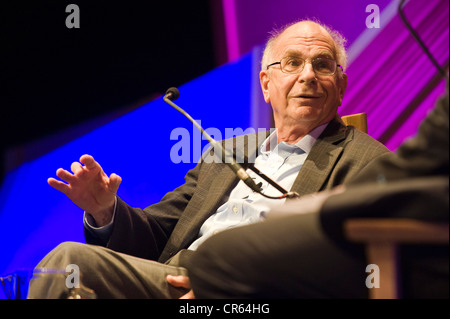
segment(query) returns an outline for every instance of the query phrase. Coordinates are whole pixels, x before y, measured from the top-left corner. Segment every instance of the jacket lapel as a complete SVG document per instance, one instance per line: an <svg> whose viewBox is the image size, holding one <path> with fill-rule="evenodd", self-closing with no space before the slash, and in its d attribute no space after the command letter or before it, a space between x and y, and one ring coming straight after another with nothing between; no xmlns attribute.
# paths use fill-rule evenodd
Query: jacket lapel
<svg viewBox="0 0 450 319"><path fill-rule="evenodd" d="M295 180L291 190L297 192L300 196L320 191L322 187L328 178L335 165L335 164L343 150L343 142L346 136L346 127L337 120L330 121L330 123L314 144L307 158Z"/></svg>

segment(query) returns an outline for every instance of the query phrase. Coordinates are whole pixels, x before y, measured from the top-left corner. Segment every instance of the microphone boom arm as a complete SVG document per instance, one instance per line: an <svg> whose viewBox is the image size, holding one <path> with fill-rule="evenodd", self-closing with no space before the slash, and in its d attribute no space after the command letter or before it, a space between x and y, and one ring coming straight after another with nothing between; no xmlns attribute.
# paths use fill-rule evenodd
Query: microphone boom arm
<svg viewBox="0 0 450 319"><path fill-rule="evenodd" d="M224 148L222 144L216 141L184 110L172 101L178 98L179 92L177 88L169 88L163 98L163 100L188 118L193 124L205 137L214 149L222 150L224 155L224 160L241 180L254 191L267 198L273 199L294 198L299 197L299 194L295 192L288 192L278 184L257 169L253 164L249 164L249 168L275 188L283 194L282 196L270 196L263 193L260 188L247 173L234 159L233 153Z"/></svg>

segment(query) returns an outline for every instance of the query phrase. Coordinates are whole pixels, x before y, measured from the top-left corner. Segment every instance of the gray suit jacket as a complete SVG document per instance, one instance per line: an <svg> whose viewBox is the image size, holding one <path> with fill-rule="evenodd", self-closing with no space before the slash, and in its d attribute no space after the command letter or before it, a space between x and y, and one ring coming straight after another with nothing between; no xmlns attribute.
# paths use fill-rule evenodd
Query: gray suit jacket
<svg viewBox="0 0 450 319"><path fill-rule="evenodd" d="M231 191L239 181L233 172L226 164L216 163L209 157L215 156L213 150L204 154L198 165L187 173L184 184L164 196L161 201L144 209L132 208L119 198L112 235L107 243L103 243L85 231L86 241L92 244L103 245L114 250L143 258L165 262L181 250L187 248L197 238L200 227L227 199ZM317 140L310 152L291 189L302 195L320 191L341 184L354 177L365 167L379 157L391 153L386 147L366 134L352 127L346 127L337 120L333 120ZM247 158L254 158L257 154L260 144L268 137L269 132L239 136L234 139L233 148L238 153L243 151ZM249 142L256 138L256 143ZM243 163L244 169L248 165Z"/></svg>

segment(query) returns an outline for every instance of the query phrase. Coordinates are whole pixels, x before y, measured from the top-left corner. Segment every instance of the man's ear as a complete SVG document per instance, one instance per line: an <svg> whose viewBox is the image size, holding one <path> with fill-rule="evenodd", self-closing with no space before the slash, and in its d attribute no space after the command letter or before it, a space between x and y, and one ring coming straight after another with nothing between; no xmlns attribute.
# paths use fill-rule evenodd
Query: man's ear
<svg viewBox="0 0 450 319"><path fill-rule="evenodd" d="M268 103L270 102L269 89L269 84L270 80L269 78L268 71L261 71L260 74L260 81L261 87L265 102Z"/></svg>
<svg viewBox="0 0 450 319"><path fill-rule="evenodd" d="M344 72L342 75L342 77L338 78L339 84L339 97L340 99L339 106L342 105L343 98L346 91L348 82L347 80L347 76Z"/></svg>

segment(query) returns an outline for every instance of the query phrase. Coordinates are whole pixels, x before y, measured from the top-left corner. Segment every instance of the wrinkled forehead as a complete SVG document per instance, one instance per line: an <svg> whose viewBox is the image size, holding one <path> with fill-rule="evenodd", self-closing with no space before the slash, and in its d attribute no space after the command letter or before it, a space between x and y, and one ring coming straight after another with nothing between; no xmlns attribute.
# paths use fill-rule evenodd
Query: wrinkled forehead
<svg viewBox="0 0 450 319"><path fill-rule="evenodd" d="M311 22L301 22L291 26L281 33L275 41L274 43L273 50L274 58L281 58L288 54L296 53L301 56L307 56L328 55L335 59L336 55L336 50L334 41L327 31L318 24Z"/></svg>

